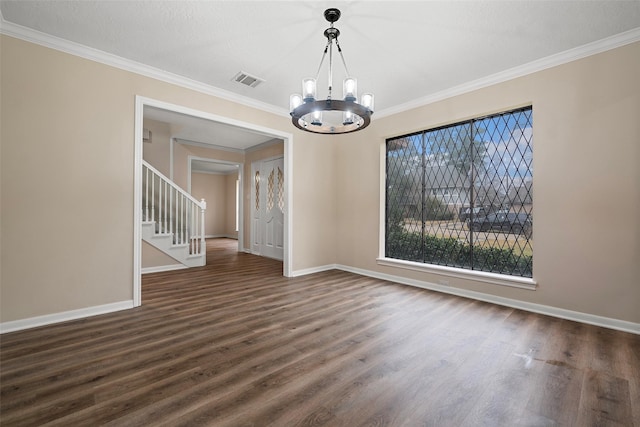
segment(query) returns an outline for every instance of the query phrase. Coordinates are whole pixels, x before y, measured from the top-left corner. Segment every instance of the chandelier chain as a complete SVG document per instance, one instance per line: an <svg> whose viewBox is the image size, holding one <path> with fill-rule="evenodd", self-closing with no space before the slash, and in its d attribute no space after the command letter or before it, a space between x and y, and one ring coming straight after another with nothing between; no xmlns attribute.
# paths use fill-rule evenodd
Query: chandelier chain
<svg viewBox="0 0 640 427"><path fill-rule="evenodd" d="M315 79L318 80L321 70L322 66L328 51L331 41L328 41L326 46L325 47L320 63L316 73Z"/></svg>
<svg viewBox="0 0 640 427"><path fill-rule="evenodd" d="M332 86L333 56L333 43L331 39L329 39L330 46L329 47L329 56L328 77L328 93L327 100L331 100L332 98Z"/></svg>
<svg viewBox="0 0 640 427"><path fill-rule="evenodd" d="M342 50L336 37L336 45L339 53L342 60L343 65L345 69L346 73L346 74L349 78L351 75L346 64Z"/></svg>

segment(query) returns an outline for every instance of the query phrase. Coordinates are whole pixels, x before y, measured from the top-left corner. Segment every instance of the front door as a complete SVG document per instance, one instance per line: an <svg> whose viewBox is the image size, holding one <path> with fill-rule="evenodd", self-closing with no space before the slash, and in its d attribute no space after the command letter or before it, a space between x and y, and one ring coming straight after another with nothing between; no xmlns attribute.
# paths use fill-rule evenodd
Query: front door
<svg viewBox="0 0 640 427"><path fill-rule="evenodd" d="M260 161L252 163L252 227L251 231L252 253L281 260L283 259L284 224L284 158L278 158Z"/></svg>

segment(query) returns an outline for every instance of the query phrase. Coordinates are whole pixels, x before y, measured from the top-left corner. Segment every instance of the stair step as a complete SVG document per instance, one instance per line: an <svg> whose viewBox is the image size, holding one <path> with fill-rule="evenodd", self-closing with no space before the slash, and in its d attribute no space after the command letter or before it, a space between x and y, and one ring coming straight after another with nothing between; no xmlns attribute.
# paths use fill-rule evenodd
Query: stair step
<svg viewBox="0 0 640 427"><path fill-rule="evenodd" d="M143 221L142 234L143 240L175 259L179 262L189 267L194 267L206 265L206 253L198 254L190 254L192 242L181 243L177 244L173 244L174 233L158 233L155 231L156 221ZM199 240L194 244L199 245Z"/></svg>

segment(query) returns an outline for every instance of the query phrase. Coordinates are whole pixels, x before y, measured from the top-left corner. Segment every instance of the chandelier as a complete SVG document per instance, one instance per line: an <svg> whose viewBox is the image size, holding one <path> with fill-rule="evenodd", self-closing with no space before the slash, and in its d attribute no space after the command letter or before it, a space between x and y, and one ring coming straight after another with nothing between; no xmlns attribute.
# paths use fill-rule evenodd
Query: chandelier
<svg viewBox="0 0 640 427"><path fill-rule="evenodd" d="M323 32L327 41L317 73L315 78L305 78L302 82L302 95L294 94L290 96L290 114L292 118L292 123L298 128L305 131L322 134L339 134L353 132L363 129L369 125L374 106L374 97L372 93L364 93L359 104L357 100L357 80L350 76L338 39L340 32L333 24L340 18L341 12L335 8L331 8L324 11L324 17L332 25ZM334 44L341 58L346 73L346 77L343 82L343 99L332 99L333 81L333 54ZM326 99L316 100L316 83L327 53L329 57L328 64L328 94Z"/></svg>

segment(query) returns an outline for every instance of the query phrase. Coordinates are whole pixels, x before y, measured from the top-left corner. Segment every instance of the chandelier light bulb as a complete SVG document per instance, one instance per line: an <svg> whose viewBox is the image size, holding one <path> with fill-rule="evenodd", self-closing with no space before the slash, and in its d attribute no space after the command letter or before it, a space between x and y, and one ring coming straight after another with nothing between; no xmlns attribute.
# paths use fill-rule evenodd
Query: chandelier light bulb
<svg viewBox="0 0 640 427"><path fill-rule="evenodd" d="M290 111L292 111L303 103L303 100L301 95L297 94L292 94L290 97Z"/></svg>
<svg viewBox="0 0 640 427"><path fill-rule="evenodd" d="M370 111L373 112L374 110L374 95L371 93L366 93L362 95L361 104Z"/></svg>
<svg viewBox="0 0 640 427"><path fill-rule="evenodd" d="M316 94L316 80L312 78L303 79L303 97L305 102L310 102L315 100Z"/></svg>
<svg viewBox="0 0 640 427"><path fill-rule="evenodd" d="M313 114L313 119L311 123L312 125L317 126L321 126L322 124L322 112L320 111L314 111Z"/></svg>
<svg viewBox="0 0 640 427"><path fill-rule="evenodd" d="M357 79L349 77L344 80L343 85L343 93L345 101L357 101Z"/></svg>
<svg viewBox="0 0 640 427"><path fill-rule="evenodd" d="M353 119L353 113L350 111L345 111L343 114L343 125L349 125L353 124L354 120Z"/></svg>

